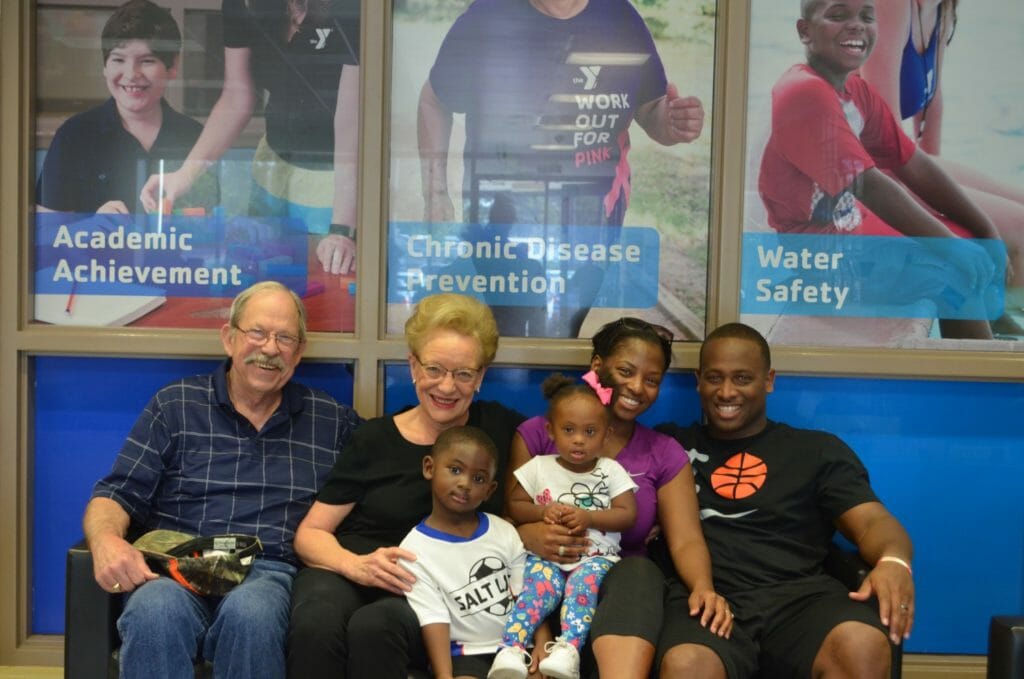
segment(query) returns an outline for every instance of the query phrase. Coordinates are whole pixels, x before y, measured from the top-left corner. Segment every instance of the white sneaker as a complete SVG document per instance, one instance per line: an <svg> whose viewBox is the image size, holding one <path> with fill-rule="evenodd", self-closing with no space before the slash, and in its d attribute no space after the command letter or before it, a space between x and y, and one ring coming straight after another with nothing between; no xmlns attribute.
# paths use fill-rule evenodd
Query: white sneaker
<svg viewBox="0 0 1024 679"><path fill-rule="evenodd" d="M545 651L549 654L538 663L540 672L551 679L579 679L580 656L576 648L560 638L553 642L548 642L545 646Z"/></svg>
<svg viewBox="0 0 1024 679"><path fill-rule="evenodd" d="M531 662L531 657L523 648L515 646L501 648L495 657L486 679L525 679L528 675L528 667Z"/></svg>

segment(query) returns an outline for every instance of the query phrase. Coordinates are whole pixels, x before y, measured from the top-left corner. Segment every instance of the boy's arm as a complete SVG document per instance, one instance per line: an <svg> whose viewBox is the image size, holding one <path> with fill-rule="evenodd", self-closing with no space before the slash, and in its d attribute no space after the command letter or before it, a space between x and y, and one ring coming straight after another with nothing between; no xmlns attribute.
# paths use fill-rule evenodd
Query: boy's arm
<svg viewBox="0 0 1024 679"><path fill-rule="evenodd" d="M569 529L584 528L592 528L605 532L619 532L630 529L636 520L636 501L634 491L630 490L621 493L612 499L610 508L605 510L591 511L576 508L571 517L564 522Z"/></svg>
<svg viewBox="0 0 1024 679"><path fill-rule="evenodd" d="M953 238L953 232L920 204L896 181L877 168L871 168L862 172L852 186L854 195L875 214L904 235L916 238ZM933 200L940 204L946 203L943 199L934 197L934 189L920 184L924 174L907 167L918 165L923 161L935 165L921 151L915 151L909 162L896 172L897 177L916 193L927 203ZM937 210L941 211L938 205L931 205ZM967 223L963 226L971 228ZM950 218L956 219L951 213Z"/></svg>
<svg viewBox="0 0 1024 679"><path fill-rule="evenodd" d="M927 154L919 150L914 153L906 164L894 170L895 176L937 212L945 215L965 228L978 238L999 239L999 234L991 221L966 194L957 182L949 175Z"/></svg>
<svg viewBox="0 0 1024 679"><path fill-rule="evenodd" d="M921 237L954 238L955 234L923 207L898 183L876 168L870 168L859 176L853 185L854 194L886 223L907 236ZM950 218L961 221L963 226L979 236L989 238L998 238L998 234L980 235L995 230L990 221L965 198L963 204L958 204L954 196L964 194L924 152L916 150L908 163L897 170L897 177L918 194L936 210L941 211L952 203L954 213L946 213ZM949 263L958 268L972 287L986 281L991 276L993 264L986 251L966 239L960 256ZM924 185L931 176L939 182L939 187ZM952 195L944 196L935 195L943 189ZM1013 275L1007 260L1006 265L1007 275Z"/></svg>
<svg viewBox="0 0 1024 679"><path fill-rule="evenodd" d="M425 648L436 679L453 679L453 669L451 657L450 632L449 624L443 623L432 623L422 627L421 630Z"/></svg>
<svg viewBox="0 0 1024 679"><path fill-rule="evenodd" d="M898 231L910 237L955 237L950 230L923 207L897 182L877 168L870 168L862 173L851 186L855 196L884 221Z"/></svg>

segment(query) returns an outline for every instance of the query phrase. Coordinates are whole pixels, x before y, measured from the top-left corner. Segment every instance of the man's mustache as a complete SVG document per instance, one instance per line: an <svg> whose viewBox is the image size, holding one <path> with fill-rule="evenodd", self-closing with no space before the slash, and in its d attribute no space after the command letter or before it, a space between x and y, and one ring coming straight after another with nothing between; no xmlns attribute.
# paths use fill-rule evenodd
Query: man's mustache
<svg viewBox="0 0 1024 679"><path fill-rule="evenodd" d="M248 365L249 364L256 363L259 367L272 368L280 370L284 370L286 366L283 360L278 356L268 356L262 353L256 353L245 358L244 363Z"/></svg>

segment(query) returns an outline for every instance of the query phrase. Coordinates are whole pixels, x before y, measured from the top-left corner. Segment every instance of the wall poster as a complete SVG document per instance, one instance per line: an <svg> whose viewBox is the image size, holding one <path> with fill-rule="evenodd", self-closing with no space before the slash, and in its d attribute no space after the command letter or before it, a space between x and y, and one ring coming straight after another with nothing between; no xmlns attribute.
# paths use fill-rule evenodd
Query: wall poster
<svg viewBox="0 0 1024 679"><path fill-rule="evenodd" d="M1017 37L1024 22L1024 4L1010 0L964 3L953 0L859 0L811 4L800 17L800 3L751 2L741 310L741 319L761 329L774 344L964 349L1024 351L1024 163L1024 72L998 66L1024 60L1024 44Z"/></svg>
<svg viewBox="0 0 1024 679"><path fill-rule="evenodd" d="M280 280L305 299L311 331L352 332L354 323L358 121L359 105L360 4L358 0L158 0L94 0L90 2L37 2L37 114L33 281L34 321L62 325L198 328L223 325L234 294L258 280Z"/></svg>
<svg viewBox="0 0 1024 679"><path fill-rule="evenodd" d="M387 272L388 332L399 333L415 301L435 292L465 292L491 304L504 336L589 337L606 321L628 314L670 327L678 340L704 337L712 95L716 3L705 0L476 0L395 0L390 135L391 142Z"/></svg>

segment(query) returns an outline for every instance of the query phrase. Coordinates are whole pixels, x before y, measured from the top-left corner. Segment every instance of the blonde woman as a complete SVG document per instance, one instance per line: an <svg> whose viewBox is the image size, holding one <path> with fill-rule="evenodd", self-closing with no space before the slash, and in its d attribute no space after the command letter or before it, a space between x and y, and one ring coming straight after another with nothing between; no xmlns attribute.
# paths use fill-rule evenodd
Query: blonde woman
<svg viewBox="0 0 1024 679"><path fill-rule="evenodd" d="M405 536L432 508L430 485L423 482L421 461L441 433L455 426L470 425L483 429L493 440L499 452L497 480L504 479L511 440L523 416L495 402L473 400L498 349L498 330L491 310L475 298L445 293L422 299L405 326L410 374L419 403L402 411L368 421L358 429L296 533L295 550L308 567L297 576L293 593L288 660L290 677L406 678L408 666L426 665L418 619L404 597L414 578L398 561L415 559L415 555L397 547ZM480 510L501 515L503 491L500 487Z"/></svg>

